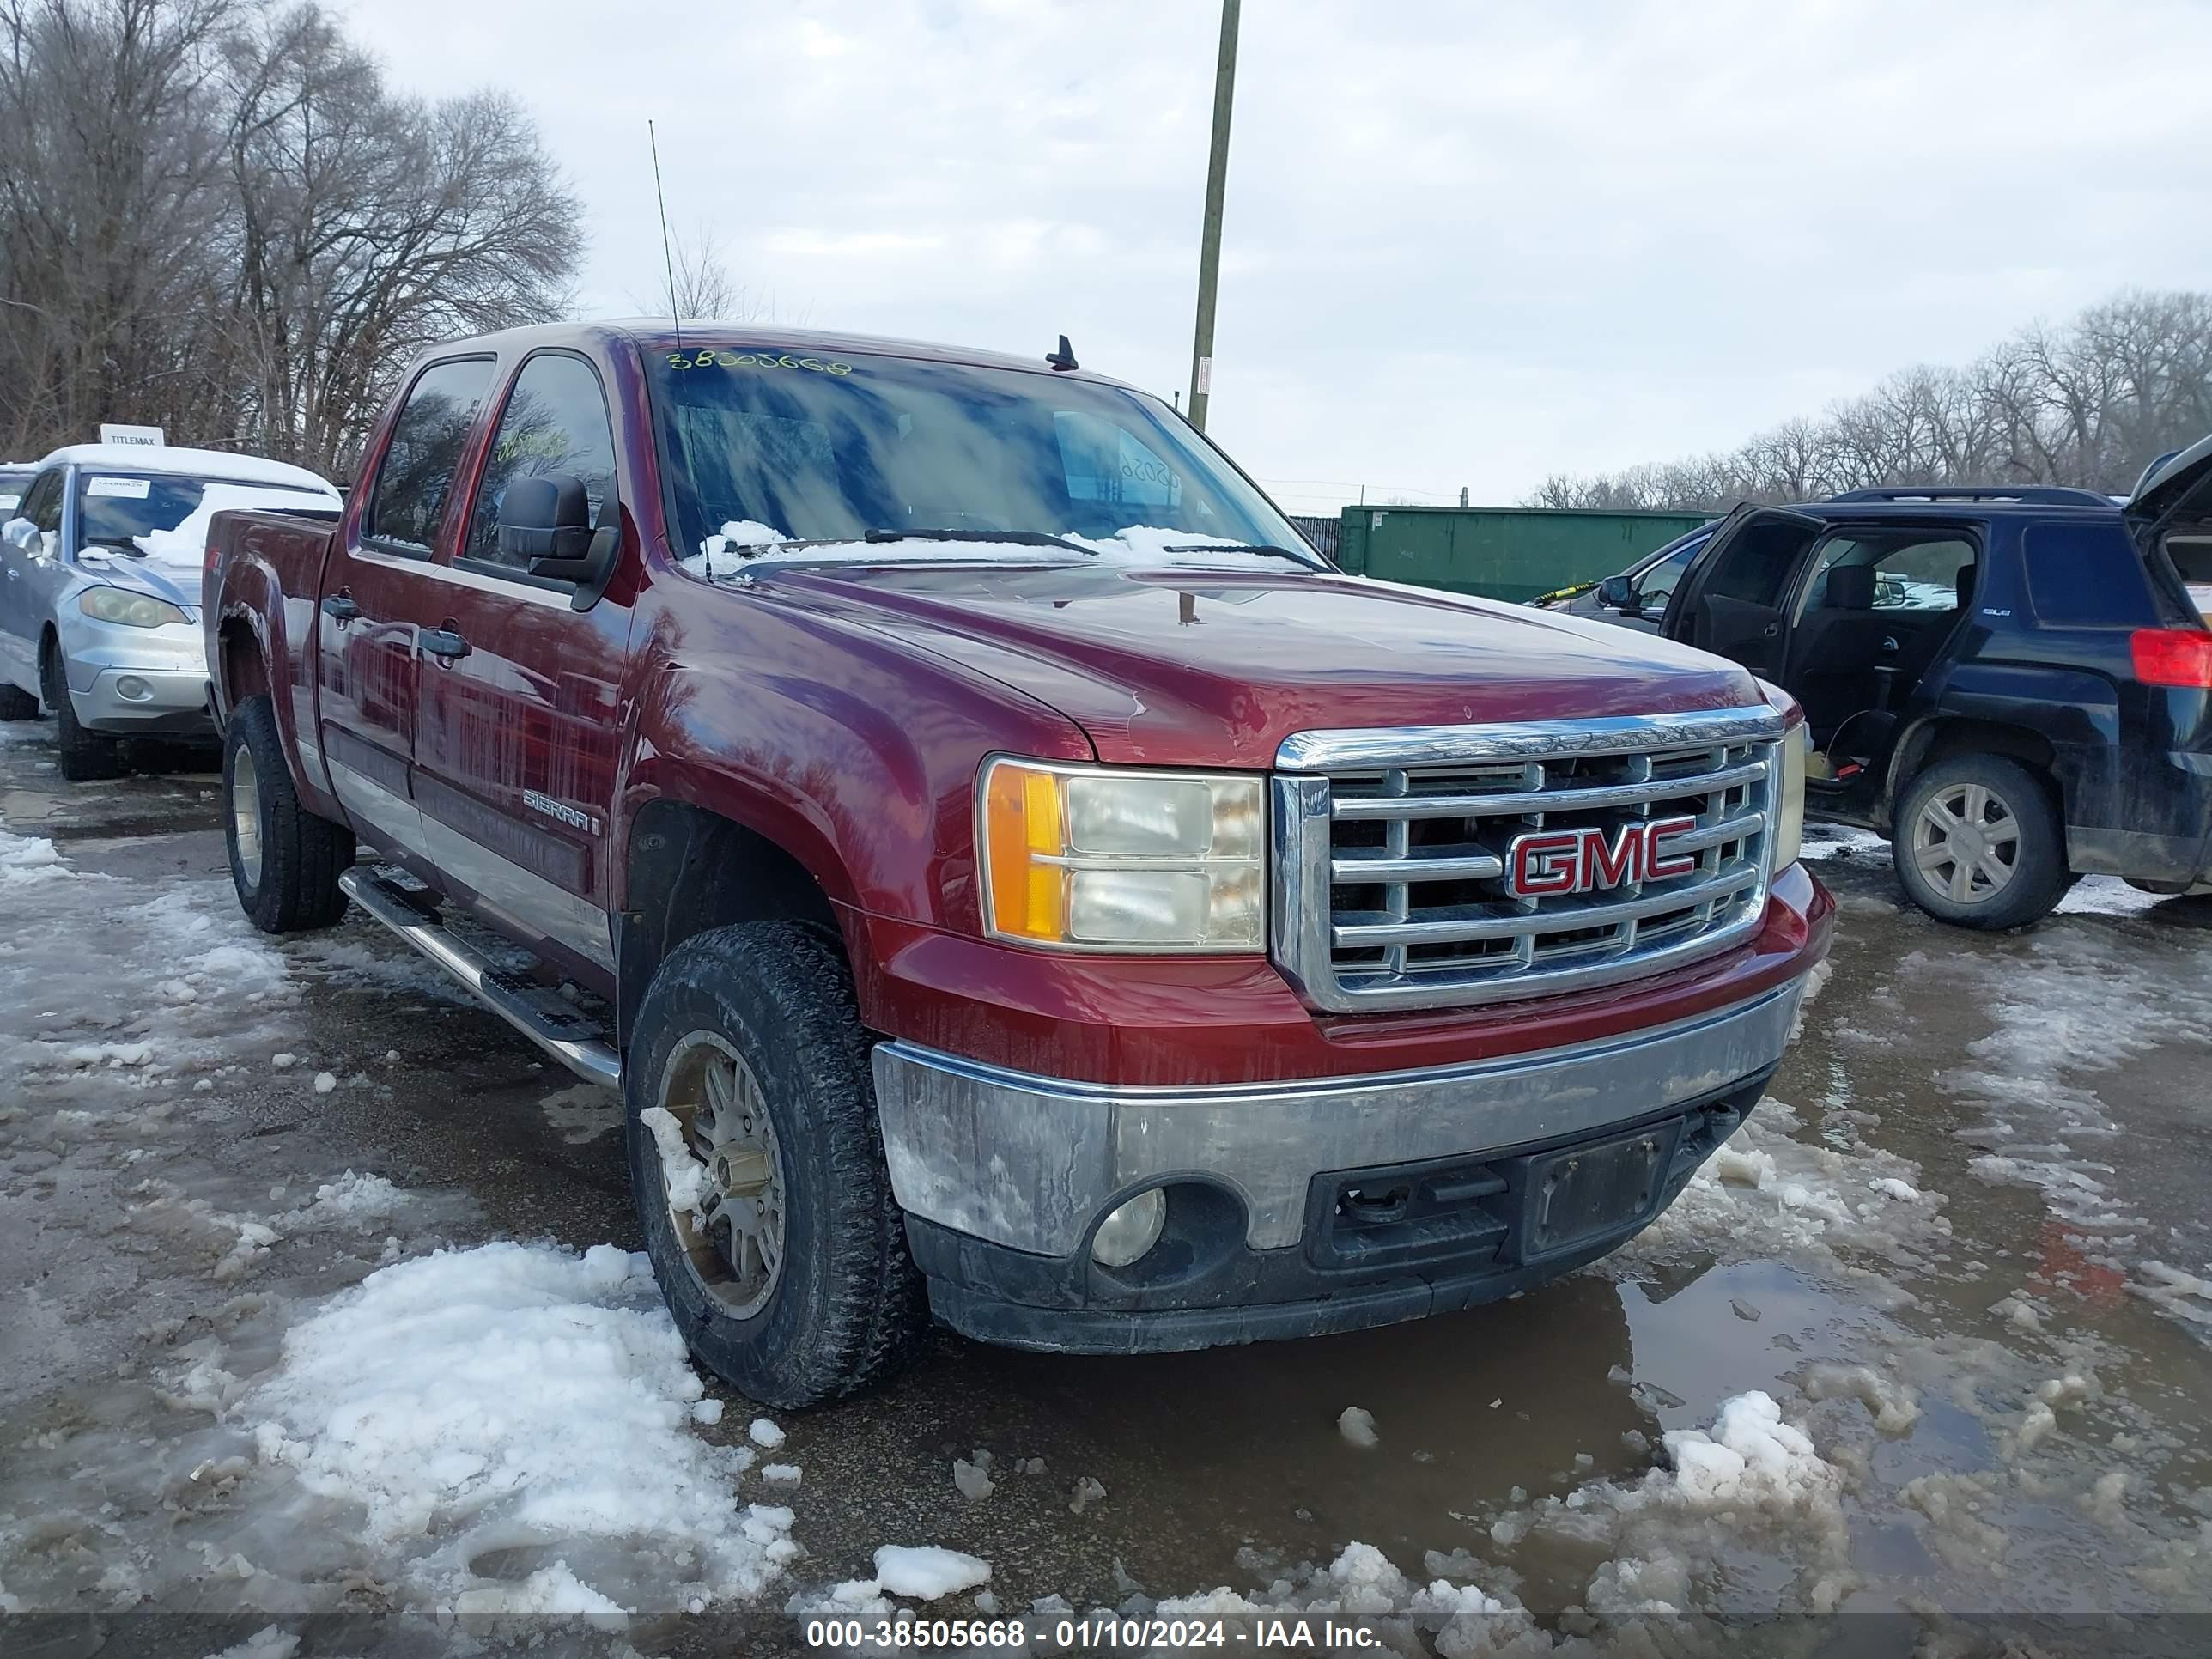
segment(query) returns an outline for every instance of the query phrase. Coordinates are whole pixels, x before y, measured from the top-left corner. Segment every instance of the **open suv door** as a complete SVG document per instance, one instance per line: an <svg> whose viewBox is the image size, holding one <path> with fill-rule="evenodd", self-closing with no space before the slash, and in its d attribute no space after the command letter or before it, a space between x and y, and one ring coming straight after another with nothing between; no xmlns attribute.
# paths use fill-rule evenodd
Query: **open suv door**
<svg viewBox="0 0 2212 1659"><path fill-rule="evenodd" d="M1780 508L1744 506L1734 509L1678 583L1662 618L1661 630L1666 636L1738 662L1762 678L1779 681L1789 643L1786 609L1793 574L1827 525L1819 518Z"/></svg>

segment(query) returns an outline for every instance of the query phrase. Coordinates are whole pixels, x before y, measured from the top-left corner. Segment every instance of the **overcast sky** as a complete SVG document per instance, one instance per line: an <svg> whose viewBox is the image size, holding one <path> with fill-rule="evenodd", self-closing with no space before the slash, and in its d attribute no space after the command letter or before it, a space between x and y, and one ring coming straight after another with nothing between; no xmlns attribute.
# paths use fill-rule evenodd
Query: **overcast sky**
<svg viewBox="0 0 2212 1659"><path fill-rule="evenodd" d="M1246 0L1242 29L1210 429L1293 511L1328 511L1358 489L1513 502L1552 470L1589 471L1722 447L1915 362L1961 362L2027 319L2059 317L2121 288L2212 284L2212 8L2202 3L1790 3L1790 0L1528 4L1419 0ZM355 0L345 9L400 88L438 94L497 83L528 104L583 201L583 315L626 315L664 290L645 122L658 122L671 220L682 235L711 225L735 274L784 322L1042 353L1065 331L1085 364L1166 394L1187 382L1218 13L1213 2L915 0Z"/></svg>

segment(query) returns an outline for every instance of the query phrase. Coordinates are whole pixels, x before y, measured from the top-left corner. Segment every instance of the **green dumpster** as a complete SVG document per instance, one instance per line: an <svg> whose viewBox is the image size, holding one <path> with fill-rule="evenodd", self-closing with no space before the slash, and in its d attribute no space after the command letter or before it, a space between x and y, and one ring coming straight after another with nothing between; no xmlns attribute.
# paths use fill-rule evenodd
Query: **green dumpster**
<svg viewBox="0 0 2212 1659"><path fill-rule="evenodd" d="M1520 603L1577 583L1591 582L1626 568L1644 555L1709 521L1710 515L1697 514L1472 507L1345 507L1340 516L1338 560L1345 570L1380 579Z"/></svg>

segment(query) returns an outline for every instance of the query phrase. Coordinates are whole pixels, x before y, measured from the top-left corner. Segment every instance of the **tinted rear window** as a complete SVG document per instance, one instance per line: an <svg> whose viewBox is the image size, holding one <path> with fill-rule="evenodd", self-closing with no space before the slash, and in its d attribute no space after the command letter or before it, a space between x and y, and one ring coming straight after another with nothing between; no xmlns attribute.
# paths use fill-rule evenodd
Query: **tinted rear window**
<svg viewBox="0 0 2212 1659"><path fill-rule="evenodd" d="M378 540L413 552L428 553L434 542L465 441L490 380L495 363L488 358L441 362L425 370L414 384L396 421L372 498L365 534Z"/></svg>
<svg viewBox="0 0 2212 1659"><path fill-rule="evenodd" d="M2048 624L2082 627L2133 627L2154 625L2160 620L2133 544L2118 522L2106 523L2039 523L2028 527L2024 539L2024 561L2030 595L2039 619Z"/></svg>

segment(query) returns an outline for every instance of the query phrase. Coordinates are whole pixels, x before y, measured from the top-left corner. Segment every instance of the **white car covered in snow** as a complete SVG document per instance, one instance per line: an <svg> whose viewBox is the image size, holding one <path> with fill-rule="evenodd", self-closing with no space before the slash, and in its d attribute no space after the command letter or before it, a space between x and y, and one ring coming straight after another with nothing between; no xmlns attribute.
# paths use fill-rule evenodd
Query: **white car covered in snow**
<svg viewBox="0 0 2212 1659"><path fill-rule="evenodd" d="M129 736L213 741L199 606L201 569L213 514L234 507L265 507L337 515L343 502L334 485L306 468L205 449L81 444L55 450L43 459L0 529L0 720L27 720L50 707L58 718L61 772L73 781L114 775L120 764L119 739Z"/></svg>

